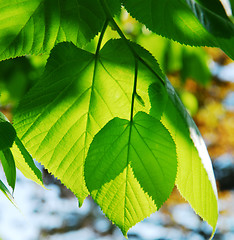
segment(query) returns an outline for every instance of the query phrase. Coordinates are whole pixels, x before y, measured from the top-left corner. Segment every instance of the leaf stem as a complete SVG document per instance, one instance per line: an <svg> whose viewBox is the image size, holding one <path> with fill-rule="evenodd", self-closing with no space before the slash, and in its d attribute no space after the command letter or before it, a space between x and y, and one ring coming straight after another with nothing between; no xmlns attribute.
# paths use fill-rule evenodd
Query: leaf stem
<svg viewBox="0 0 234 240"><path fill-rule="evenodd" d="M130 121L131 122L133 121L134 105L135 98L137 85L138 69L138 60L139 59L135 58L135 70L134 79L134 83L132 97L131 106Z"/></svg>
<svg viewBox="0 0 234 240"><path fill-rule="evenodd" d="M150 65L141 58L135 50L130 43L131 42L127 39L122 31L111 15L108 8L105 3L105 0L100 0L100 2L106 15L107 19L111 22L113 26L116 30L121 38L126 44L132 53L134 57L135 58L137 59L159 78L162 84L165 85L165 83L163 79L152 69Z"/></svg>
<svg viewBox="0 0 234 240"><path fill-rule="evenodd" d="M104 36L104 34L108 25L109 19L107 18L104 24L99 38L95 54L96 58L98 56L101 46L102 41Z"/></svg>

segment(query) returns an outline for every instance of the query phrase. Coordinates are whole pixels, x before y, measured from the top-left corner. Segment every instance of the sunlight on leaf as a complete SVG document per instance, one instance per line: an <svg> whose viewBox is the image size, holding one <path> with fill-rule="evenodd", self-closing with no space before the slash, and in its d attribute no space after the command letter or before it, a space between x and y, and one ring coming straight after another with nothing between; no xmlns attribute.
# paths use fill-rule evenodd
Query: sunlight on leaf
<svg viewBox="0 0 234 240"><path fill-rule="evenodd" d="M210 158L209 156L203 140L195 124L178 97L169 81L167 79L168 102L164 114L162 118L162 122L170 132L176 144L178 159L178 169L176 181L176 184L181 194L190 204L197 214L198 214L212 226L214 235L218 217L218 213L217 190Z"/></svg>
<svg viewBox="0 0 234 240"><path fill-rule="evenodd" d="M109 121L115 117L128 118L130 114L134 77L134 56L122 40L111 40L103 47L98 58L95 62L95 55L77 48L72 43L63 43L54 48L48 61L44 75L25 97L21 103L14 118L14 126L16 127L18 135L30 153L69 188L73 191L78 198L81 205L88 193L83 176L84 161L86 157L89 146L95 134ZM155 60L154 65L154 71L150 71L145 65L139 62L139 83L137 86L137 93L145 104L135 100L134 112L141 110L149 112L150 106L148 94L148 87L153 82L158 81L155 71L160 71L160 70Z"/></svg>
<svg viewBox="0 0 234 240"><path fill-rule="evenodd" d="M90 147L85 164L85 177L86 183L91 195L111 221L118 225L126 237L128 229L161 207L161 206L169 196L173 188L176 174L177 165L175 145L169 133L160 121L142 112L138 112L134 118L132 123L127 120L116 118L110 121L95 137Z"/></svg>
<svg viewBox="0 0 234 240"><path fill-rule="evenodd" d="M14 118L14 125L22 142L35 159L41 163L75 193L81 205L89 192L100 205L108 217L119 226L125 235L128 229L161 206L168 197L173 187L176 170L176 162L173 139L176 144L176 151L178 158L178 170L176 183L183 197L187 199L196 212L203 218L215 229L217 218L217 208L216 189L213 183L213 173L210 162L207 169L204 163L211 160L199 155L204 146L200 147L189 129L195 128L193 123L169 82L164 83L164 77L152 55L138 45L118 39L108 41L97 56L76 47L70 43L62 43L54 48L48 60L44 75L22 100ZM138 63L136 93L132 91L136 73L135 68L136 58ZM131 110L135 116L134 120L129 122ZM161 160L162 168L157 160L158 156ZM100 152L107 153L102 158ZM162 115L163 126L159 120ZM132 103L132 96L136 99ZM134 210L139 213L133 215ZM144 162L139 161L144 157ZM90 173L89 168L93 169Z"/></svg>

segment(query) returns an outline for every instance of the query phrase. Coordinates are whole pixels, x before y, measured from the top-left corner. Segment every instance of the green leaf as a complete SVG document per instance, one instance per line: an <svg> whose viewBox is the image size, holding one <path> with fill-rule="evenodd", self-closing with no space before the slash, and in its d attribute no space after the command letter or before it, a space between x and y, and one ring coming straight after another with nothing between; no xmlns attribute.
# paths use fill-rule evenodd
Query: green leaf
<svg viewBox="0 0 234 240"><path fill-rule="evenodd" d="M185 0L172 0L168 1L162 0L123 0L124 5L131 15L141 22L146 25L147 28L158 34L168 38L179 42L183 44L198 46L203 46L218 47L225 51L230 57L234 59L234 37L227 39L221 37L217 37L212 34L205 29L193 13L187 4Z"/></svg>
<svg viewBox="0 0 234 240"><path fill-rule="evenodd" d="M0 10L1 14L0 21L0 60L11 58L28 54L32 54L49 53L56 43L66 41L70 41L79 46L82 46L91 40L101 29L105 20L105 15L98 0L71 0L67 1L61 0L8 0L9 1L0 0ZM120 7L119 1L109 1L108 2L112 13L116 13Z"/></svg>
<svg viewBox="0 0 234 240"><path fill-rule="evenodd" d="M13 197L7 188L1 180L0 181L0 191L4 192L3 193L10 201L15 207L17 207L15 201L14 203L14 198Z"/></svg>
<svg viewBox="0 0 234 240"><path fill-rule="evenodd" d="M163 113L166 105L167 103L168 95L165 86L160 82L155 82L149 86L149 91L148 89L150 101L151 102L151 106L153 106L150 111L150 114L154 116L155 118L160 120Z"/></svg>
<svg viewBox="0 0 234 240"><path fill-rule="evenodd" d="M5 150L11 147L14 141L16 136L16 132L13 126L12 125L4 115L4 114L0 112L0 150Z"/></svg>
<svg viewBox="0 0 234 240"><path fill-rule="evenodd" d="M42 174L41 172L36 166L31 156L21 141L18 137L16 137L15 142L12 149L15 159L16 166L25 176L26 177L32 180L40 185L44 187L42 178Z"/></svg>
<svg viewBox="0 0 234 240"><path fill-rule="evenodd" d="M135 99L144 107L145 105L144 101L141 97L141 96L136 93L135 94Z"/></svg>
<svg viewBox="0 0 234 240"><path fill-rule="evenodd" d="M177 165L175 145L169 133L160 121L143 112L138 112L135 116L132 122L124 119L115 118L108 123L94 138L89 150L85 164L85 178L87 186L93 198L100 206L109 219L119 227L125 236L129 228L145 218L158 209L159 209L169 196L174 186L176 174Z"/></svg>
<svg viewBox="0 0 234 240"><path fill-rule="evenodd" d="M195 211L206 221L212 226L214 235L217 222L218 214L217 191L211 161L204 142L195 124L178 97L169 81L167 79L168 102L161 121L170 132L176 144L178 160L178 167L176 180L176 184L181 194L190 204Z"/></svg>
<svg viewBox="0 0 234 240"><path fill-rule="evenodd" d="M73 191L78 198L80 205L88 194L83 175L84 163L90 144L93 138L105 124L115 117L128 118L130 114L135 68L135 61L132 53L122 40L111 40L103 47L98 57L88 52L77 48L72 43L62 43L54 48L48 61L44 75L25 97L21 102L14 118L14 123L19 137L28 150L36 160L40 162L69 188ZM151 71L148 66L140 62L138 72L139 83L137 85L137 93L145 104L144 107L139 101L135 101L134 112L141 111L149 112L151 106L150 105L148 94L148 87L153 82L159 81L155 72L160 70L155 60L154 64L155 70ZM137 48L137 45L131 44Z"/></svg>
<svg viewBox="0 0 234 240"><path fill-rule="evenodd" d="M220 1L218 0L186 0L187 3L192 10L195 15L199 20L204 27L215 36L219 36L225 38L229 38L234 36L234 26L228 16L227 16L225 11Z"/></svg>
<svg viewBox="0 0 234 240"><path fill-rule="evenodd" d="M16 168L14 158L10 149L5 149L7 150L0 151L0 159L6 176L8 184L12 187L13 191L14 191L16 179Z"/></svg>

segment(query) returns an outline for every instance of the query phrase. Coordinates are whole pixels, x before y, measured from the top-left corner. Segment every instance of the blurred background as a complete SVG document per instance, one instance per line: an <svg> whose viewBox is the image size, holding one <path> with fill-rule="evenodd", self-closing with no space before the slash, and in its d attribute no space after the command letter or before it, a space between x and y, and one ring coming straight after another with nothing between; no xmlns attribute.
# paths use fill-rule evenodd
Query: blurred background
<svg viewBox="0 0 234 240"><path fill-rule="evenodd" d="M116 19L128 38L145 47L158 61L163 71L168 77L176 89L184 104L194 119L203 136L213 163L218 189L220 214L215 239L230 240L234 239L234 95L234 63L221 50L213 48L196 48L182 45L153 34L143 26L130 17L127 12L122 11L120 16ZM0 240L85 240L104 239L123 240L124 238L121 233L103 214L99 208L90 197L86 199L82 207L78 209L78 202L72 193L63 186L41 166L37 164L43 172L44 183L49 190L46 190L23 177L21 173L17 171L17 180L14 195L15 200L20 210L16 209L1 193L0 198ZM190 206L182 198L175 187L170 198L160 210L132 228L129 232L128 236L130 240L181 240L185 239L198 240L209 239L211 228L196 215ZM37 81L43 72L48 55L28 56L0 62L0 110L11 120L20 99ZM106 32L104 41L119 37L111 25ZM84 48L94 53L98 37L97 37ZM3 170L0 168L0 177L5 183Z"/></svg>

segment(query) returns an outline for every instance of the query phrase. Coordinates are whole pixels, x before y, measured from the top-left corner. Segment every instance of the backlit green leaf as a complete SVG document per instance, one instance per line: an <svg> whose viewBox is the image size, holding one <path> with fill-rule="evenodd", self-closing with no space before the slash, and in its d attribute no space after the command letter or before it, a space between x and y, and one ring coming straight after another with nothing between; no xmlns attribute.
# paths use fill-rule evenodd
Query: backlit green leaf
<svg viewBox="0 0 234 240"><path fill-rule="evenodd" d="M14 191L16 179L16 168L14 158L10 149L8 147L8 149L1 151L0 152L0 159L5 173L6 177L8 183L12 188Z"/></svg>
<svg viewBox="0 0 234 240"><path fill-rule="evenodd" d="M174 186L177 165L175 145L169 133L160 121L142 112L138 112L132 122L124 119L115 118L108 123L95 137L90 147L85 164L85 178L87 186L93 198L100 206L109 219L118 226L119 226L125 236L129 228L148 216L161 206L169 196Z"/></svg>
<svg viewBox="0 0 234 240"><path fill-rule="evenodd" d="M99 143L110 144L119 136L125 143L127 137L134 133L134 146L141 149L149 143L154 143L145 136L150 133L153 139L156 131L149 131L160 124L157 119L163 114L162 121L171 134L176 143L178 159L178 171L176 183L181 193L190 203L197 213L207 221L215 229L217 218L217 201L212 169L207 153L202 142L202 148L195 139L200 138L192 122L180 101L177 98L173 88L167 83L167 93L165 93L162 74L155 60L148 52L136 45L129 42L130 48L121 40L110 40L102 49L98 56L77 48L72 43L62 43L55 47L48 61L44 75L25 97L20 104L14 120L14 125L20 138L31 154L75 193L81 204L89 192L84 179L84 164L91 142L96 134L102 138ZM157 193L148 180L146 172L137 160L126 162L126 149L118 156L121 160L118 166L109 169L109 174L96 173L99 181L90 180L91 176L86 170L85 175L88 187L92 195L102 207L107 216L119 226L125 234L130 227L148 215L163 203L171 190L171 182L164 182L167 193L158 198ZM116 197L113 201L117 203L119 198L126 199L126 207L130 212L134 211L124 194L124 190L116 195L116 191L128 176L130 185L134 187L133 191L145 196L142 201L132 193L130 187L126 188L129 194L134 200L135 210L140 211L139 204L149 203L144 212L130 220L130 214L121 210L124 205L110 205L111 196ZM132 105L133 84L135 79L135 65L138 61L137 82L133 115L140 111L146 112L137 114L132 123L125 119L129 119ZM92 151L99 157L98 151L109 151L107 147L98 144L96 140ZM116 153L114 144L106 159L112 159ZM111 126L106 138L102 136L106 133L107 126ZM146 148L138 154L147 153ZM156 181L153 171L150 176ZM149 117L146 113L152 114L155 118ZM109 163L103 163L105 170ZM144 162L149 166L148 157ZM99 195L103 201L104 205L98 199ZM96 192L100 186L100 195ZM130 126L132 130L127 136ZM147 144L141 141L143 137ZM117 216L119 210L122 215ZM138 124L144 119L144 123ZM155 147L151 144L150 149ZM124 125L127 130L124 132ZM133 57L137 55L137 60ZM161 148L157 148L158 153ZM163 154L165 149L162 147ZM102 180L99 175L103 176Z"/></svg>
<svg viewBox="0 0 234 240"><path fill-rule="evenodd" d="M73 191L78 198L81 204L88 193L84 180L83 174L84 162L90 144L95 134L108 122L115 117L128 118L130 114L134 77L135 69L134 71L135 61L132 53L122 40L111 40L103 47L98 57L86 51L76 48L73 44L67 43L60 44L53 50L46 67L45 73L37 85L36 84L22 101L18 109L14 119L14 126L16 127L18 135L30 153L69 188ZM156 72L161 72L155 60L154 65L154 70L149 70L149 67L139 62L137 93L145 104L135 100L134 112L141 110L149 113L150 105L148 94L148 87L153 82L159 81ZM138 48L136 44L131 46Z"/></svg>
<svg viewBox="0 0 234 240"><path fill-rule="evenodd" d="M124 5L131 15L144 24L151 30L156 33L165 37L172 39L181 43L190 45L199 46L205 46L218 47L225 51L230 57L234 59L234 35L231 39L226 39L221 36L217 37L212 34L205 29L193 13L187 4L185 0L172 0L168 1L162 0L123 0Z"/></svg>
<svg viewBox="0 0 234 240"><path fill-rule="evenodd" d="M105 20L105 16L99 1L95 0L71 0L67 1L61 0L0 0L0 60L28 54L33 54L48 53L57 43L65 41L70 41L79 46L82 46L92 39L101 29ZM111 10L114 14L120 6L119 1L114 1L114 3L109 0L108 2Z"/></svg>
<svg viewBox="0 0 234 240"><path fill-rule="evenodd" d="M162 118L162 122L170 132L176 144L178 160L178 169L176 181L176 184L181 194L190 204L197 214L198 214L212 226L213 230L213 235L216 228L218 213L217 192L215 180L210 158L207 151L205 144L194 122L187 112L169 81L167 79L168 102L164 114Z"/></svg>

